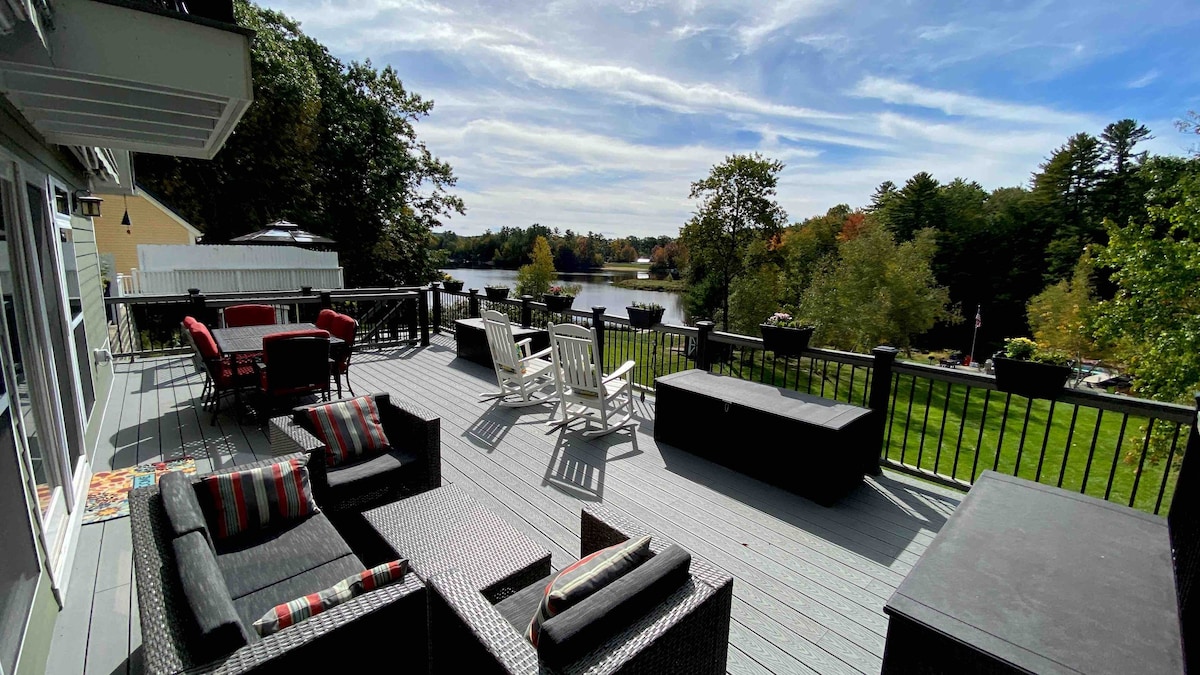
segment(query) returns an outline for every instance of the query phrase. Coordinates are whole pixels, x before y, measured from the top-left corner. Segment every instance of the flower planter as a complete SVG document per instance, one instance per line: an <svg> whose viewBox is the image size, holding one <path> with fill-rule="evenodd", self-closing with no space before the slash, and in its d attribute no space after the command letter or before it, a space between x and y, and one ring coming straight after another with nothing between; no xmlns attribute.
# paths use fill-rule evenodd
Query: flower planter
<svg viewBox="0 0 1200 675"><path fill-rule="evenodd" d="M630 306L626 308L630 326L637 329L648 329L660 323L665 312L665 308L649 309Z"/></svg>
<svg viewBox="0 0 1200 675"><path fill-rule="evenodd" d="M1063 389L1072 372L1071 367L999 357L993 359L997 390L1032 398L1056 399Z"/></svg>
<svg viewBox="0 0 1200 675"><path fill-rule="evenodd" d="M548 310L552 311L561 312L571 308L574 300L574 296L558 295L543 295L543 301L547 306Z"/></svg>
<svg viewBox="0 0 1200 675"><path fill-rule="evenodd" d="M464 285L464 281L444 281L443 284L444 289L448 291L457 292L461 292Z"/></svg>
<svg viewBox="0 0 1200 675"><path fill-rule="evenodd" d="M485 295L488 300L497 301L506 299L510 290L508 287L485 287Z"/></svg>
<svg viewBox="0 0 1200 675"><path fill-rule="evenodd" d="M771 351L780 356L798 356L806 349L815 329L812 325L798 328L774 326L767 324L759 324L764 343L764 349Z"/></svg>

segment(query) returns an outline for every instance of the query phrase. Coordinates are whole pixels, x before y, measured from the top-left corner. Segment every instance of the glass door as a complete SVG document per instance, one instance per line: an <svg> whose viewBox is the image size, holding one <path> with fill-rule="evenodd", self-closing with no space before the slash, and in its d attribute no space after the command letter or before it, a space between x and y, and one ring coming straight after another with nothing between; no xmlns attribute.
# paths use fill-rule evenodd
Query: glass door
<svg viewBox="0 0 1200 675"><path fill-rule="evenodd" d="M36 226L49 226L44 180L27 180L20 163L6 162L0 175L0 215L2 219L4 256L0 266L4 272L0 277L5 308L4 336L12 364L9 386L10 409L20 422L18 426L40 509L43 543L49 559L52 580L57 584L57 571L65 541L69 512L74 506L73 466L63 422L74 418L65 416L58 391L61 387L56 363L58 359L48 316L52 310L61 311L61 303L53 300L60 292L58 283L45 287L46 279L36 248L40 243Z"/></svg>

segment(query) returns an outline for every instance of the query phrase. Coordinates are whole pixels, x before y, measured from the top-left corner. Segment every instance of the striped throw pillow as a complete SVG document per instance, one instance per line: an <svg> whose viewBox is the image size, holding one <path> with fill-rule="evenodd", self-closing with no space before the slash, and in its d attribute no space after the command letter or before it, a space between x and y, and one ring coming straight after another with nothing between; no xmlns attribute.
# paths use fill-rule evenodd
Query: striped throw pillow
<svg viewBox="0 0 1200 675"><path fill-rule="evenodd" d="M331 587L276 606L266 613L252 625L260 636L266 637L306 619L335 607L360 595L402 580L407 570L408 564L407 560L401 559L386 563L347 578Z"/></svg>
<svg viewBox="0 0 1200 675"><path fill-rule="evenodd" d="M306 517L319 511L313 499L306 464L308 459L292 459L256 469L212 475L202 478L202 483L210 496L215 515L217 538L226 538L242 532L261 528L273 523Z"/></svg>
<svg viewBox="0 0 1200 675"><path fill-rule="evenodd" d="M388 449L389 443L380 420L379 410L372 396L361 396L310 408L307 412L319 438L327 445L326 462L331 468L353 460L368 452Z"/></svg>
<svg viewBox="0 0 1200 675"><path fill-rule="evenodd" d="M542 599L527 631L526 637L536 648L542 625L551 618L565 611L645 562L650 556L649 546L651 537L647 535L637 540L630 540L595 552L562 570L547 586Z"/></svg>

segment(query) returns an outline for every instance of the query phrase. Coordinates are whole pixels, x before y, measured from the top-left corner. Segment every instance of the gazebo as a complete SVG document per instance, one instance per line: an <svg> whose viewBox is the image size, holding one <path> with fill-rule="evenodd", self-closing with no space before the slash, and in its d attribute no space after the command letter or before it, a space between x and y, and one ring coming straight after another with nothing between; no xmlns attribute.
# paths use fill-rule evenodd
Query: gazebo
<svg viewBox="0 0 1200 675"><path fill-rule="evenodd" d="M270 223L262 229L251 233L230 239L230 243L242 243L260 245L289 245L303 247L322 247L336 243L334 240L304 230L294 223L285 220L281 220Z"/></svg>

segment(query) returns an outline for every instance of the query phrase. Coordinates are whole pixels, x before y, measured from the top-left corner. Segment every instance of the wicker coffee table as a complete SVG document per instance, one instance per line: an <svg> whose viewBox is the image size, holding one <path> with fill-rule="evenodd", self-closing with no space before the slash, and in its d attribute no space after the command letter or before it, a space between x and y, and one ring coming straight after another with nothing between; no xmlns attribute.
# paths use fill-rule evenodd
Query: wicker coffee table
<svg viewBox="0 0 1200 675"><path fill-rule="evenodd" d="M365 519L398 555L408 559L413 570L422 580L441 572L458 569L492 604L550 575L551 555L454 485L448 485L364 512Z"/></svg>

